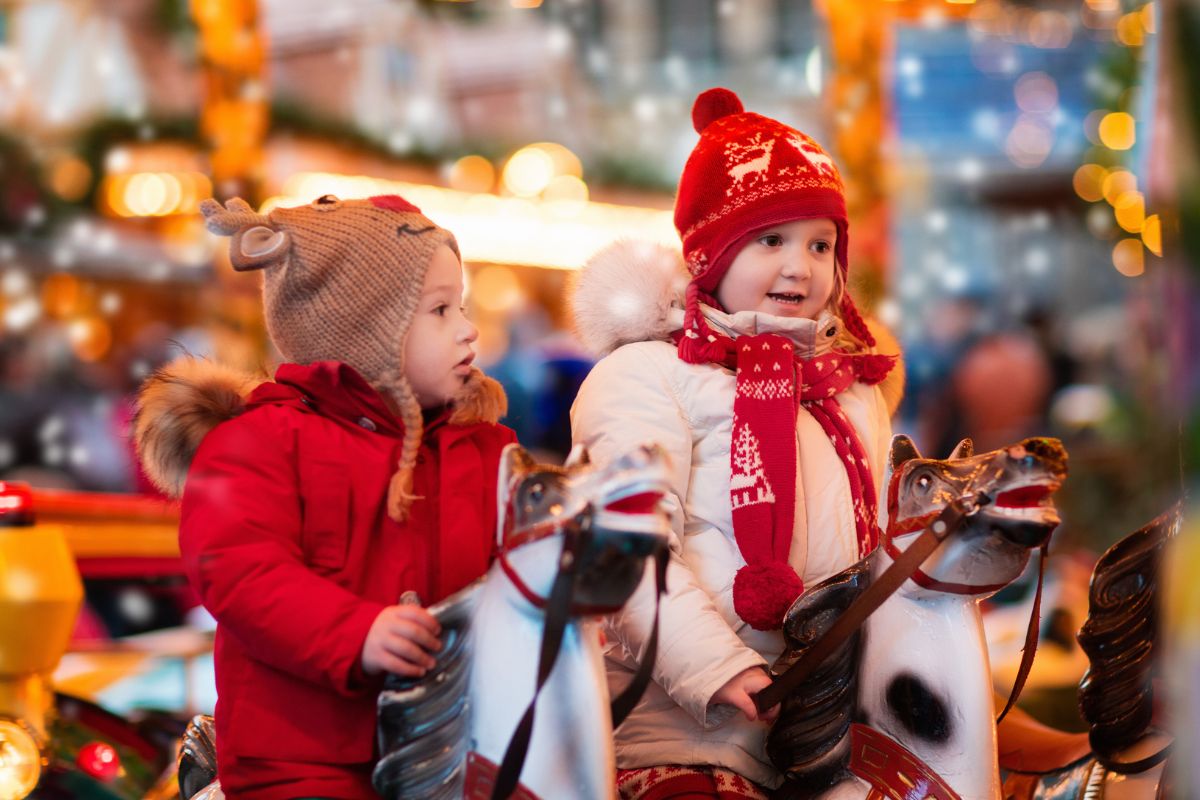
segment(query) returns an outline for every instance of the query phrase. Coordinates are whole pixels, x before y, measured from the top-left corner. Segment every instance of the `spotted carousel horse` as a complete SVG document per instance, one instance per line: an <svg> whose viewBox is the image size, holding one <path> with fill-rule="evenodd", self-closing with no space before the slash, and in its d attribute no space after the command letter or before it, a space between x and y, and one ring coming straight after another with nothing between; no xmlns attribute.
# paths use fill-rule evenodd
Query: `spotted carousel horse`
<svg viewBox="0 0 1200 800"><path fill-rule="evenodd" d="M1154 574L1164 545L1179 527L1178 508L1120 542L1101 558L1093 574L1090 614L1078 637L1092 664L1080 688L1081 712L1092 727L1090 733L1068 734L1044 727L1019 711L1003 721L999 737L979 602L1021 575L1034 548L1044 549L1059 519L1051 498L1066 476L1066 452L1055 439L1029 439L994 452L975 456L967 439L945 460L923 459L907 437L895 437L889 460L885 537L881 548L864 560L807 591L788 612L783 626L788 648L773 668L777 683L759 696L760 707L782 698L781 715L768 736L768 755L786 777L777 798L965 798L969 800L1087 800L1159 797L1165 736L1153 726L1149 658L1154 638ZM1001 718L1010 710L1036 648L1036 599L1024 665Z"/></svg>
<svg viewBox="0 0 1200 800"><path fill-rule="evenodd" d="M509 445L503 453L498 484L499 521L495 562L483 579L427 609L441 623L443 648L435 656L437 664L418 680L389 675L378 701L379 759L372 782L383 798L437 800L453 798L600 799L615 797L612 728L631 710L649 680L657 634L655 622L643 667L629 688L609 704L597 616L619 610L643 579L647 559L654 559L660 595L664 587L668 521L658 502L668 488L666 457L658 447L639 447L600 469L591 464L582 450L561 467L538 463L518 445ZM205 726L194 724L185 738L179 775L184 799L216 775L211 739L205 740ZM220 796L201 794L195 800L213 800Z"/></svg>
<svg viewBox="0 0 1200 800"><path fill-rule="evenodd" d="M1030 439L990 453L974 455L967 439L945 460L923 459L909 438L898 435L893 442L888 462L886 520L881 546L869 557L805 592L788 611L783 627L787 648L772 670L781 678L758 699L764 704L787 688L779 718L768 736L768 755L787 778L777 796L789 798L915 797L991 799L1001 797L993 694L979 603L1021 575L1033 550L1043 546L1060 520L1051 498L1066 475L1066 452L1055 439ZM819 647L831 650L797 685L785 687L789 671ZM870 596L886 597L865 620L854 620L853 602ZM851 634L831 649L826 636L840 624ZM912 566L888 570L907 558Z"/></svg>

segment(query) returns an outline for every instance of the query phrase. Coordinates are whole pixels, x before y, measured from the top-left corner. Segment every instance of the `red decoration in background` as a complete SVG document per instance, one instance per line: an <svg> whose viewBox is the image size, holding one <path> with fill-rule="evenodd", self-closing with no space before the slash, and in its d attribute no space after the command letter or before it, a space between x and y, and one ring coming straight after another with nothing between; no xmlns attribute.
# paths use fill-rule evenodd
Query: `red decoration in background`
<svg viewBox="0 0 1200 800"><path fill-rule="evenodd" d="M76 758L76 764L83 772L103 782L111 782L121 773L121 762L115 748L105 742L93 741L80 748Z"/></svg>

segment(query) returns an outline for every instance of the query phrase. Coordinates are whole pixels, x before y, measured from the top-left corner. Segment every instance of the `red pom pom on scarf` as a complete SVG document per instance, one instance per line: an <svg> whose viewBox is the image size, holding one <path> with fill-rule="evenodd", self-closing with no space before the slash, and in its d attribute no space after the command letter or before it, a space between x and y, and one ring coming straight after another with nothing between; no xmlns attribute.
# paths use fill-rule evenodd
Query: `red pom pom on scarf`
<svg viewBox="0 0 1200 800"><path fill-rule="evenodd" d="M735 575L733 586L733 597L734 609L738 616L755 629L764 631L777 630L782 627L784 616L792 604L803 592L803 581L789 565L779 562L743 566Z"/></svg>

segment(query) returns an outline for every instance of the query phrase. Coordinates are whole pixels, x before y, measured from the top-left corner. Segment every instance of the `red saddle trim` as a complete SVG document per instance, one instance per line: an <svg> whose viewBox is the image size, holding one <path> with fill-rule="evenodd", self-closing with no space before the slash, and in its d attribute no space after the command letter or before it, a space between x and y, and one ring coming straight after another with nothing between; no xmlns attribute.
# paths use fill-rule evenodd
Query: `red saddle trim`
<svg viewBox="0 0 1200 800"><path fill-rule="evenodd" d="M467 754L467 760L464 789L463 800L491 800L493 789L498 771L497 765L476 752L472 751ZM542 800L522 784L518 784L510 796L510 800Z"/></svg>
<svg viewBox="0 0 1200 800"><path fill-rule="evenodd" d="M856 723L851 725L851 751L850 767L854 774L871 785L873 789L889 800L907 800L916 796L927 800L961 800L960 796L955 792L927 765L895 740L869 727Z"/></svg>

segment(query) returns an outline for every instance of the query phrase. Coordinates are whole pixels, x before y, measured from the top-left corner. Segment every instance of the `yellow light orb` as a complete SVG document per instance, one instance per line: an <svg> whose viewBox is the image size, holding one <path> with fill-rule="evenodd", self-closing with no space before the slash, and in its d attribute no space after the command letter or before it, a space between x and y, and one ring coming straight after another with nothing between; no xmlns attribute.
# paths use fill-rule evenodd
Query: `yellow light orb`
<svg viewBox="0 0 1200 800"><path fill-rule="evenodd" d="M163 216L179 212L183 194L183 187L179 177L172 173L155 173L161 182L164 190L163 199L154 210L153 215L158 216Z"/></svg>
<svg viewBox="0 0 1200 800"><path fill-rule="evenodd" d="M1104 198L1103 189L1103 183L1109 172L1104 167L1096 164L1084 164L1077 169L1073 178L1073 186L1078 196L1089 202L1096 202Z"/></svg>
<svg viewBox="0 0 1200 800"><path fill-rule="evenodd" d="M1121 228L1130 233L1140 233L1144 222L1144 197L1141 192L1131 191L1122 194L1114 205L1114 215Z"/></svg>
<svg viewBox="0 0 1200 800"><path fill-rule="evenodd" d="M73 275L65 273L56 273L47 277L42 286L41 292L43 309L48 316L58 319L64 319L76 313L81 304L83 292L79 279Z"/></svg>
<svg viewBox="0 0 1200 800"><path fill-rule="evenodd" d="M65 156L55 160L50 169L49 184L52 190L63 199L72 202L81 199L86 192L92 179L92 172L86 162L75 156Z"/></svg>
<svg viewBox="0 0 1200 800"><path fill-rule="evenodd" d="M469 155L458 159L450 169L449 178L449 185L456 190L475 193L490 192L495 184L495 168L489 160L479 155Z"/></svg>
<svg viewBox="0 0 1200 800"><path fill-rule="evenodd" d="M530 146L546 153L553 160L555 175L569 175L582 178L582 165L578 157L566 146L553 142L539 142Z"/></svg>
<svg viewBox="0 0 1200 800"><path fill-rule="evenodd" d="M160 173L139 173L129 177L124 194L124 202L133 215L142 217L156 215L169 199L170 189Z"/></svg>
<svg viewBox="0 0 1200 800"><path fill-rule="evenodd" d="M589 195L589 191L585 181L573 175L558 175L547 186L543 194L544 199L553 200L587 202Z"/></svg>
<svg viewBox="0 0 1200 800"><path fill-rule="evenodd" d="M1149 250L1157 256L1162 256L1161 223L1160 217L1156 214L1148 217L1144 220L1141 231L1142 240L1148 250Z"/></svg>
<svg viewBox="0 0 1200 800"><path fill-rule="evenodd" d="M1139 13L1141 25L1146 33L1153 34L1157 32L1156 19L1156 2L1148 2L1142 8Z"/></svg>
<svg viewBox="0 0 1200 800"><path fill-rule="evenodd" d="M0 719L0 800L21 800L33 792L39 782L43 764L41 748L33 731L17 720L7 719Z"/></svg>
<svg viewBox="0 0 1200 800"><path fill-rule="evenodd" d="M100 317L86 317L73 321L68 328L68 338L77 357L82 361L91 363L100 360L108 351L112 342L112 334L108 324Z"/></svg>
<svg viewBox="0 0 1200 800"><path fill-rule="evenodd" d="M1136 127L1135 120L1130 114L1123 112L1112 112L1104 116L1100 122L1098 131L1102 144L1114 150L1126 150L1132 147L1136 140Z"/></svg>
<svg viewBox="0 0 1200 800"><path fill-rule="evenodd" d="M1141 15L1137 12L1132 12L1122 16L1116 26L1116 37L1121 44L1130 47L1140 47L1144 42L1144 29L1142 25Z"/></svg>
<svg viewBox="0 0 1200 800"><path fill-rule="evenodd" d="M1115 205L1120 196L1130 191L1136 191L1137 187L1136 177L1128 171L1123 169L1113 169L1104 179L1102 185L1103 196L1111 205Z"/></svg>
<svg viewBox="0 0 1200 800"><path fill-rule="evenodd" d="M1117 243L1113 250L1112 257L1113 263L1118 272L1128 277L1135 277L1141 275L1144 271L1144 259L1142 242L1138 239L1123 239Z"/></svg>
<svg viewBox="0 0 1200 800"><path fill-rule="evenodd" d="M510 158L502 171L502 183L511 194L521 197L534 197L541 193L555 176L554 162L546 152L538 148L530 146L521 149Z"/></svg>
<svg viewBox="0 0 1200 800"><path fill-rule="evenodd" d="M107 211L122 217L132 216L132 213L126 204L124 199L128 177L124 175L112 175L104 177L101 188L97 195L98 202L102 211Z"/></svg>
<svg viewBox="0 0 1200 800"><path fill-rule="evenodd" d="M499 313L511 310L520 303L524 295L516 274L508 267L496 265L484 267L474 274L471 281L471 299L474 305L488 312Z"/></svg>

